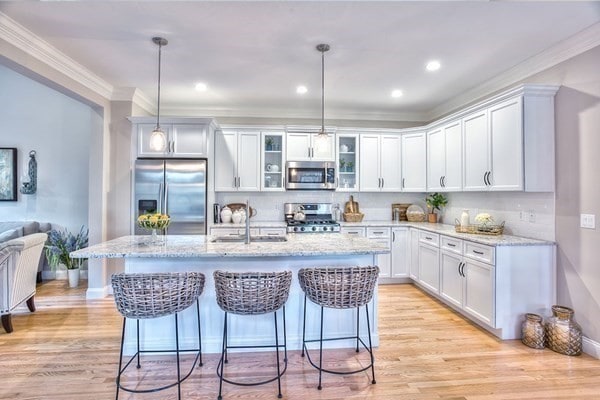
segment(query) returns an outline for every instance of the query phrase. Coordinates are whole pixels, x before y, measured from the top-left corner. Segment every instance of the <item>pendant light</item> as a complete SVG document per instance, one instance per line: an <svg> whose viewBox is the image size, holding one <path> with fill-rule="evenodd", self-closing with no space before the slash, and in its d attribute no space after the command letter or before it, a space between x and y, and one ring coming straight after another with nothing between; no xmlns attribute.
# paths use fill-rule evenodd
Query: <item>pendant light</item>
<svg viewBox="0 0 600 400"><path fill-rule="evenodd" d="M321 99L321 128L317 136L317 141L316 146L322 151L328 151L328 136L325 130L324 121L324 53L330 50L330 46L327 44L320 44L315 47L321 54L321 61L322 66L321 71L322 78L321 91L322 92Z"/></svg>
<svg viewBox="0 0 600 400"><path fill-rule="evenodd" d="M168 44L167 39L160 37L153 37L152 40L155 44L159 46L158 59L158 74L157 117L157 121L156 126L152 133L150 137L149 146L151 150L155 151L164 152L167 146L167 141L165 133L162 130L160 126L160 101L161 79L161 59L162 47Z"/></svg>

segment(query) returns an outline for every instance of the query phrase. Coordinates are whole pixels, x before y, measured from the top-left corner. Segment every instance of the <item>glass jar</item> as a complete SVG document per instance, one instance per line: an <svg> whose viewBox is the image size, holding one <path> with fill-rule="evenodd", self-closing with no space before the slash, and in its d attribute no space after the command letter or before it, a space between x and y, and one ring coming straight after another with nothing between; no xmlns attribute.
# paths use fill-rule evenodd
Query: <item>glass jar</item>
<svg viewBox="0 0 600 400"><path fill-rule="evenodd" d="M555 305L552 308L553 316L548 318L545 325L546 343L548 348L559 353L572 356L580 355L582 350L582 334L581 327L572 319L574 312L571 308Z"/></svg>
<svg viewBox="0 0 600 400"><path fill-rule="evenodd" d="M522 324L522 343L529 347L536 349L543 349L545 345L545 332L544 327L542 323L542 317L539 315L531 313L525 314L525 319Z"/></svg>

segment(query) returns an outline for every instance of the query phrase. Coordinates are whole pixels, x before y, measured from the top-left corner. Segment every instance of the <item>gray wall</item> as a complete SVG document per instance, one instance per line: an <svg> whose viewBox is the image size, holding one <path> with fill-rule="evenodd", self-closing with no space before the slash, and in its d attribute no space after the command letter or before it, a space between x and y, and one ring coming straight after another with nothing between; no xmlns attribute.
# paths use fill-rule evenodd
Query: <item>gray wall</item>
<svg viewBox="0 0 600 400"><path fill-rule="evenodd" d="M559 304L574 308L576 321L581 324L585 336L596 342L600 342L600 266L598 253L600 244L600 171L600 46L591 50L530 78L527 82L558 84L562 85L555 98L556 144L556 234L558 249L557 295ZM580 213L596 214L596 230L579 228Z"/></svg>
<svg viewBox="0 0 600 400"><path fill-rule="evenodd" d="M35 150L38 164L38 189L36 195L23 195L19 193L17 202L0 202L0 220L6 221L19 220L33 220L53 222L77 232L81 226L88 224L88 203L89 159L91 127L95 114L90 107L10 69L0 65L0 127L0 147L16 147L18 151L18 179L27 170L28 154L30 150Z"/></svg>

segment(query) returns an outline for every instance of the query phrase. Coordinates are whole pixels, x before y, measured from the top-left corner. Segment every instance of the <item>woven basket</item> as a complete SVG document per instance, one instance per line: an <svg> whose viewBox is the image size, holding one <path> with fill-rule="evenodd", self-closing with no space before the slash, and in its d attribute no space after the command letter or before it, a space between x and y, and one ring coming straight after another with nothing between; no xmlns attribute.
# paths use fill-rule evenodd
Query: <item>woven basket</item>
<svg viewBox="0 0 600 400"><path fill-rule="evenodd" d="M424 222L426 217L427 216L423 213L407 213L406 216L408 221L413 222Z"/></svg>
<svg viewBox="0 0 600 400"><path fill-rule="evenodd" d="M456 220L455 223L455 231L458 233L463 233L474 234L495 236L503 234L505 221L498 225L486 225L488 226L475 225L461 226L460 221Z"/></svg>
<svg viewBox="0 0 600 400"><path fill-rule="evenodd" d="M360 222L363 220L364 214L362 213L344 213L343 216L345 221L348 222Z"/></svg>

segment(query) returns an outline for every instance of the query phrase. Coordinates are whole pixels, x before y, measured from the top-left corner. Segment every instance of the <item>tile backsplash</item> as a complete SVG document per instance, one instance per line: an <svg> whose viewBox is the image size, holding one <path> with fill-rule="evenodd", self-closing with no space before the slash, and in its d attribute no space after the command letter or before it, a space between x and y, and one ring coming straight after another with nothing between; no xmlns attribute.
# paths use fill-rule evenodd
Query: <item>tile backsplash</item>
<svg viewBox="0 0 600 400"><path fill-rule="evenodd" d="M505 221L505 232L514 235L547 240L555 240L554 207L554 193L497 192L460 192L447 194L449 201L441 216L440 222L453 224L455 219L459 219L463 209L468 209L473 223L477 213L486 212L492 215L497 223ZM257 210L256 221L283 221L283 202L324 202L339 203L342 209L351 194L359 204L360 210L365 214L364 221L391 220L391 203L416 203L425 209L425 193L346 193L323 191L288 191L280 192L216 193L216 201L222 205L233 203L244 202L249 199L251 206ZM212 214L208 217L212 220Z"/></svg>

